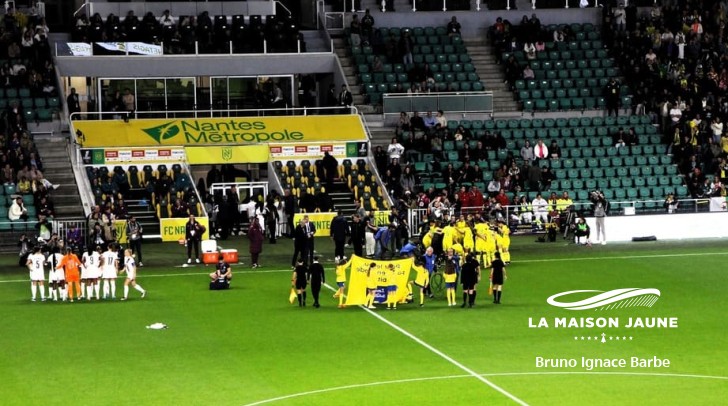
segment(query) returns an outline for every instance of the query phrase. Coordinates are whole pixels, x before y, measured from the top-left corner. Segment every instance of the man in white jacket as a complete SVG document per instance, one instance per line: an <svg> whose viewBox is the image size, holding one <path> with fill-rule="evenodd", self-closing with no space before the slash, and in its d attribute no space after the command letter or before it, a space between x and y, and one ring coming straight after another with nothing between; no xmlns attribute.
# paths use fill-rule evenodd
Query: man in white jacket
<svg viewBox="0 0 728 406"><path fill-rule="evenodd" d="M534 215L534 221L538 222L540 220L541 223L548 223L548 204L546 200L542 198L542 196L540 193L536 195L536 198L532 202L532 207Z"/></svg>
<svg viewBox="0 0 728 406"><path fill-rule="evenodd" d="M23 202L21 197L17 197L11 205L8 213L8 217L10 221L28 221L27 209L24 207Z"/></svg>

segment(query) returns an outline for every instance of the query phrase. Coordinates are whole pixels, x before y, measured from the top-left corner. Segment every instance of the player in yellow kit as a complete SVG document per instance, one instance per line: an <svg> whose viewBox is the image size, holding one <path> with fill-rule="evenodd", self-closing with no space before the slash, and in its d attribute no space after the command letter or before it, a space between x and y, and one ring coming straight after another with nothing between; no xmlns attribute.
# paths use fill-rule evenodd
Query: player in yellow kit
<svg viewBox="0 0 728 406"><path fill-rule="evenodd" d="M390 264L385 272L386 278L386 282L383 286L387 286L387 309L397 309L397 294L396 271L394 265Z"/></svg>
<svg viewBox="0 0 728 406"><path fill-rule="evenodd" d="M416 272L415 281L410 281L408 286L410 290L410 294L412 294L412 286L413 284L419 287L420 295L420 307L424 306L424 298L425 296L424 291L425 287L429 284L429 275L428 271L424 267L422 262L418 257L414 263L412 269Z"/></svg>
<svg viewBox="0 0 728 406"><path fill-rule="evenodd" d="M342 259L338 264L335 271L336 275L336 281L338 288L337 292L334 294L334 298L339 298L339 302L338 307L343 309L345 306L343 302L344 300L344 292L346 280L346 269L351 265L351 260L348 262Z"/></svg>
<svg viewBox="0 0 728 406"><path fill-rule="evenodd" d="M505 221L500 221L498 231L500 235L499 246L499 250L501 254L501 259L506 265L510 264L510 259L511 259L509 250L511 242L510 237L510 229L508 225Z"/></svg>
<svg viewBox="0 0 728 406"><path fill-rule="evenodd" d="M376 290L377 290L377 272L375 271L376 265L373 261L369 266L367 273L367 302L366 304L369 309L374 309L376 308L373 303Z"/></svg>
<svg viewBox="0 0 728 406"><path fill-rule="evenodd" d="M444 278L446 289L446 294L448 302L448 306L456 306L456 301L455 297L456 293L456 288L457 274L454 267L445 267Z"/></svg>

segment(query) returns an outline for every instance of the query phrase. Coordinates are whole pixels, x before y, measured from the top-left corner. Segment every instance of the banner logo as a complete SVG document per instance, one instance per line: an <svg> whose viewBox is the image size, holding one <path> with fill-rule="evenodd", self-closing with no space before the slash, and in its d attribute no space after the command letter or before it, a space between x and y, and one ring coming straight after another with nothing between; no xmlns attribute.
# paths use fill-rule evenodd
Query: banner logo
<svg viewBox="0 0 728 406"><path fill-rule="evenodd" d="M233 153L232 148L228 147L224 147L223 149L222 147L222 158L224 161L228 161L232 159Z"/></svg>
<svg viewBox="0 0 728 406"><path fill-rule="evenodd" d="M587 310L591 309L602 310L642 306L640 307L652 307L660 296L660 290L653 288L625 288L623 289L617 289L606 292L595 290L576 290L559 293L551 296L547 299L547 303L552 306L562 308L568 310ZM570 302L566 302L556 301L559 298L582 293L599 293L586 299Z"/></svg>
<svg viewBox="0 0 728 406"><path fill-rule="evenodd" d="M150 128L144 129L141 129L159 144L164 140L172 138L178 134L180 130L178 126L174 125L174 121Z"/></svg>

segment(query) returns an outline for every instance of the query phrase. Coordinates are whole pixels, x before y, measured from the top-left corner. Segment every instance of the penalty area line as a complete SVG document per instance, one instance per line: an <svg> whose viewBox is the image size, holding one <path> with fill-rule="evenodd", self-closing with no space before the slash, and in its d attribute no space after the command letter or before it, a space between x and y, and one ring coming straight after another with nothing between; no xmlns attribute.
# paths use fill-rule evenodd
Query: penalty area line
<svg viewBox="0 0 728 406"><path fill-rule="evenodd" d="M633 372L582 371L555 371L551 372L517 372L485 373L479 375L487 377L507 377L530 376L544 376L577 375L583 376L593 375L632 376L682 378L690 378L720 380L728 380L728 377L722 376L691 374L653 373ZM344 390L354 389L395 384L454 379L471 378L470 374L464 374L460 375L438 376L430 377L410 378L387 381L382 381L347 385L313 390L280 396L246 404L243 406L254 406L276 402L300 397Z"/></svg>
<svg viewBox="0 0 728 406"><path fill-rule="evenodd" d="M514 395L474 371L411 333L368 308L360 305L359 307L389 326L432 352L473 377L510 399L514 402L522 406L528 406L528 404ZM338 290L328 284L324 284L328 289L335 292Z"/></svg>

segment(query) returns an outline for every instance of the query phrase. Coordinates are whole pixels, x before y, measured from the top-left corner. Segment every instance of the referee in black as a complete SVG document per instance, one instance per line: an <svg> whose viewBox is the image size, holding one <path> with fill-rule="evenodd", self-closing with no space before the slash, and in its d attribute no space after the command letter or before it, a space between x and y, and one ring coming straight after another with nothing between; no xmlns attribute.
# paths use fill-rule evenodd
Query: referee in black
<svg viewBox="0 0 728 406"><path fill-rule="evenodd" d="M304 263L302 258L299 258L297 264L294 269L292 277L292 285L296 291L299 304L299 307L305 307L306 295L307 280L307 276L308 270Z"/></svg>
<svg viewBox="0 0 728 406"><path fill-rule="evenodd" d="M346 218L342 215L341 211L338 211L336 216L332 220L330 224L330 235L334 242L335 248L335 260L338 261L344 258L344 246L346 242L347 235L349 234L349 226Z"/></svg>
<svg viewBox="0 0 728 406"><path fill-rule="evenodd" d="M472 254L467 254L466 260L461 269L461 282L463 286L463 300L461 308L465 308L467 303L469 307L473 307L476 297L476 293L475 287L478 282L479 276L479 263Z"/></svg>
<svg viewBox="0 0 728 406"><path fill-rule="evenodd" d="M319 299L319 295L321 288L322 283L325 283L325 274L323 266L319 262L319 257L314 255L313 261L308 270L308 279L314 300L314 308L320 308Z"/></svg>
<svg viewBox="0 0 728 406"><path fill-rule="evenodd" d="M502 288L504 281L507 277L506 274L505 265L500 257L500 253L496 251L495 256L495 260L492 262L491 267L490 279L493 289L493 293L494 299L493 303L500 304L500 301L502 293Z"/></svg>

